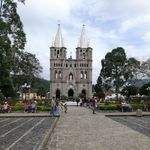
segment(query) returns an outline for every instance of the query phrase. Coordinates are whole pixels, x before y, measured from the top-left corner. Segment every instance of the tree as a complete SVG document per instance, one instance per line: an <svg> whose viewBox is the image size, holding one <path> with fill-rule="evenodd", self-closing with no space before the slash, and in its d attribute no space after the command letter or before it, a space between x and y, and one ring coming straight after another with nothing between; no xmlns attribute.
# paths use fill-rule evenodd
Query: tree
<svg viewBox="0 0 150 150"><path fill-rule="evenodd" d="M132 57L130 58L126 61L126 62L124 70L124 77L126 82L127 82L136 81L132 79L138 79L139 74L140 62L141 61L139 61L133 57ZM132 82L132 84L136 84L134 83Z"/></svg>
<svg viewBox="0 0 150 150"><path fill-rule="evenodd" d="M38 88L37 95L43 97L45 97L47 93L47 91L45 87L43 86L42 86Z"/></svg>
<svg viewBox="0 0 150 150"><path fill-rule="evenodd" d="M104 92L102 80L101 76L99 76L97 80L97 82L95 86L94 85L95 95L93 96L98 96L100 98L104 98Z"/></svg>
<svg viewBox="0 0 150 150"><path fill-rule="evenodd" d="M14 57L17 52L23 50L26 42L26 39L25 34L23 30L23 26L19 16L16 10L17 6L17 3L12 0L1 0L0 15L0 57L0 88L3 92L7 89L4 89L9 86L12 89L14 89L11 79L10 74L12 70L12 68L15 64L14 61ZM5 92L5 96L8 96L9 94L8 93L10 91L10 95L11 95L12 95L10 90L8 91L7 90L7 95ZM24 2L23 0L20 2Z"/></svg>
<svg viewBox="0 0 150 150"><path fill-rule="evenodd" d="M12 82L10 78L6 78L8 79L5 79L4 83L1 87L1 91L7 100L8 97L12 97L16 95L15 89L14 88L12 84Z"/></svg>
<svg viewBox="0 0 150 150"><path fill-rule="evenodd" d="M146 59L148 60L142 62L140 66L139 71L143 76L144 77L150 78L150 58Z"/></svg>
<svg viewBox="0 0 150 150"><path fill-rule="evenodd" d="M123 48L119 47L118 48L111 50L113 51L106 54L105 59L102 60L102 67L100 75L102 77L102 81L103 81L105 88L106 86L105 90L106 92L106 88L107 90L109 86L113 86L115 88L115 92L118 100L118 95L120 91L120 87L122 87L124 83L125 78L124 77L124 71L126 64L127 60L125 52Z"/></svg>
<svg viewBox="0 0 150 150"><path fill-rule="evenodd" d="M139 92L140 90L140 95L143 95L150 96L150 82L145 84L140 88Z"/></svg>
<svg viewBox="0 0 150 150"><path fill-rule="evenodd" d="M36 77L38 76L41 71L42 73L42 66L41 68L39 60L34 56L36 55L26 52L22 51L24 52L19 52L19 55L16 55L15 60L15 64L16 64L13 68L13 73L15 78L15 75L17 79L19 74L20 75L22 75L20 76L25 78L23 79L25 79L27 83L31 84L35 76Z"/></svg>
<svg viewBox="0 0 150 150"><path fill-rule="evenodd" d="M82 99L83 98L85 98L85 95L83 93L79 93L78 97Z"/></svg>
<svg viewBox="0 0 150 150"><path fill-rule="evenodd" d="M13 0L1 0L0 3L0 40L0 90L5 91L4 87L8 87L8 83L10 84L9 86L13 88L10 89L14 89L14 84L11 79L12 75L17 78L19 74L20 75L24 76L25 79L26 77L26 83L31 84L33 77L38 75L42 70L42 67L41 67L38 59L32 54L24 51L24 49L26 42L26 36L23 30L23 25L17 12L17 2ZM20 2L24 3L25 0L17 0ZM9 81L10 82L8 82L7 81L9 77Z"/></svg>
<svg viewBox="0 0 150 150"><path fill-rule="evenodd" d="M130 85L131 86L127 86L122 89L121 94L122 95L128 97L126 98L130 98L130 96L132 96L137 95L138 91L138 87L137 87Z"/></svg>
<svg viewBox="0 0 150 150"><path fill-rule="evenodd" d="M123 86L127 86L132 80L133 79L137 79L139 71L138 71L140 66L140 62L134 58L128 58L128 60L124 49L120 47L114 49L110 52L108 52L105 56L105 58L101 61L102 67L100 74L100 76L102 80L102 85L105 93L109 87L111 87L115 89L112 91L115 91L117 100L118 100L118 96L121 91Z"/></svg>

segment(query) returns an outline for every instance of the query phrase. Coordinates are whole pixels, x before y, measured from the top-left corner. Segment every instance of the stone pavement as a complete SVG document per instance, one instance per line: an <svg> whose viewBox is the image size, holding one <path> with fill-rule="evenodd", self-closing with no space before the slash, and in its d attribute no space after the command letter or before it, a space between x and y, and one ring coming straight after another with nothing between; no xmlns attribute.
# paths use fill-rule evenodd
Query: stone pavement
<svg viewBox="0 0 150 150"><path fill-rule="evenodd" d="M134 130L130 129L130 128L112 120L111 118L105 117L105 113L100 113L92 114L92 112L90 109L78 107L68 107L68 111L66 115L64 112L62 112L54 130L45 148L43 149L48 150L149 150L150 148L150 138Z"/></svg>

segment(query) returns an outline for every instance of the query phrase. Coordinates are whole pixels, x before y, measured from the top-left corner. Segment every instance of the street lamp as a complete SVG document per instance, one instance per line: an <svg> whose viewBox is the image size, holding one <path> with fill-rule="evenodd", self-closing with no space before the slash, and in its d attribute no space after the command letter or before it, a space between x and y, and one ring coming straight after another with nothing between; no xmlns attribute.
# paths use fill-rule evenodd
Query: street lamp
<svg viewBox="0 0 150 150"><path fill-rule="evenodd" d="M23 93L25 93L25 102L26 100L26 93L28 93L28 89L29 90L31 86L26 83L23 85L22 86ZM29 100L29 95L28 98Z"/></svg>

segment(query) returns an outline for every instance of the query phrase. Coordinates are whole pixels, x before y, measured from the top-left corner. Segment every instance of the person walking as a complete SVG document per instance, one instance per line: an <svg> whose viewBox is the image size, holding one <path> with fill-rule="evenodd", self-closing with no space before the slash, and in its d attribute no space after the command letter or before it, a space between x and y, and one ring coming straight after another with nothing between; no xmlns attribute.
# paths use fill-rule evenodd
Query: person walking
<svg viewBox="0 0 150 150"><path fill-rule="evenodd" d="M97 102L96 98L93 98L92 101L92 106L93 114L96 114L95 111L97 103Z"/></svg>
<svg viewBox="0 0 150 150"><path fill-rule="evenodd" d="M77 107L79 105L80 99L78 98L76 98Z"/></svg>
<svg viewBox="0 0 150 150"><path fill-rule="evenodd" d="M65 102L64 105L64 112L67 113L67 102Z"/></svg>
<svg viewBox="0 0 150 150"><path fill-rule="evenodd" d="M52 97L51 104L51 114L54 115L55 111L55 104L56 106L55 101L54 97Z"/></svg>

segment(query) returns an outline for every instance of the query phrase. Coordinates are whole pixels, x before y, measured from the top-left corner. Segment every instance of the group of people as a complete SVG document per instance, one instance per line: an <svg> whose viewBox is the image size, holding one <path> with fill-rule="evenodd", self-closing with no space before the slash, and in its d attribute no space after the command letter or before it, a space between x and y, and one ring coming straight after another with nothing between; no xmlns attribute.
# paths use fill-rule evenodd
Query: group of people
<svg viewBox="0 0 150 150"><path fill-rule="evenodd" d="M24 103L24 112L30 112L34 113L37 112L37 102L35 100L34 102L30 103L32 102L28 102Z"/></svg>
<svg viewBox="0 0 150 150"><path fill-rule="evenodd" d="M4 102L1 107L1 111L4 113L8 113L11 112L11 108L9 104L7 103L9 102Z"/></svg>
<svg viewBox="0 0 150 150"><path fill-rule="evenodd" d="M51 101L51 113L52 115L59 114L59 112L60 112L64 110L65 113L67 113L67 103L64 101L60 101L62 100L55 99L55 97L53 97Z"/></svg>
<svg viewBox="0 0 150 150"><path fill-rule="evenodd" d="M132 107L129 103L124 100L122 100L121 103L121 111L124 112L131 112L132 111Z"/></svg>
<svg viewBox="0 0 150 150"><path fill-rule="evenodd" d="M85 107L89 106L87 107L92 108L93 115L94 114L96 114L95 111L98 105L98 101L99 102L97 98L95 97L91 98L93 99L85 99L85 98L80 100L80 106L83 107L81 106ZM77 103L77 107L79 102L77 101L76 101Z"/></svg>

